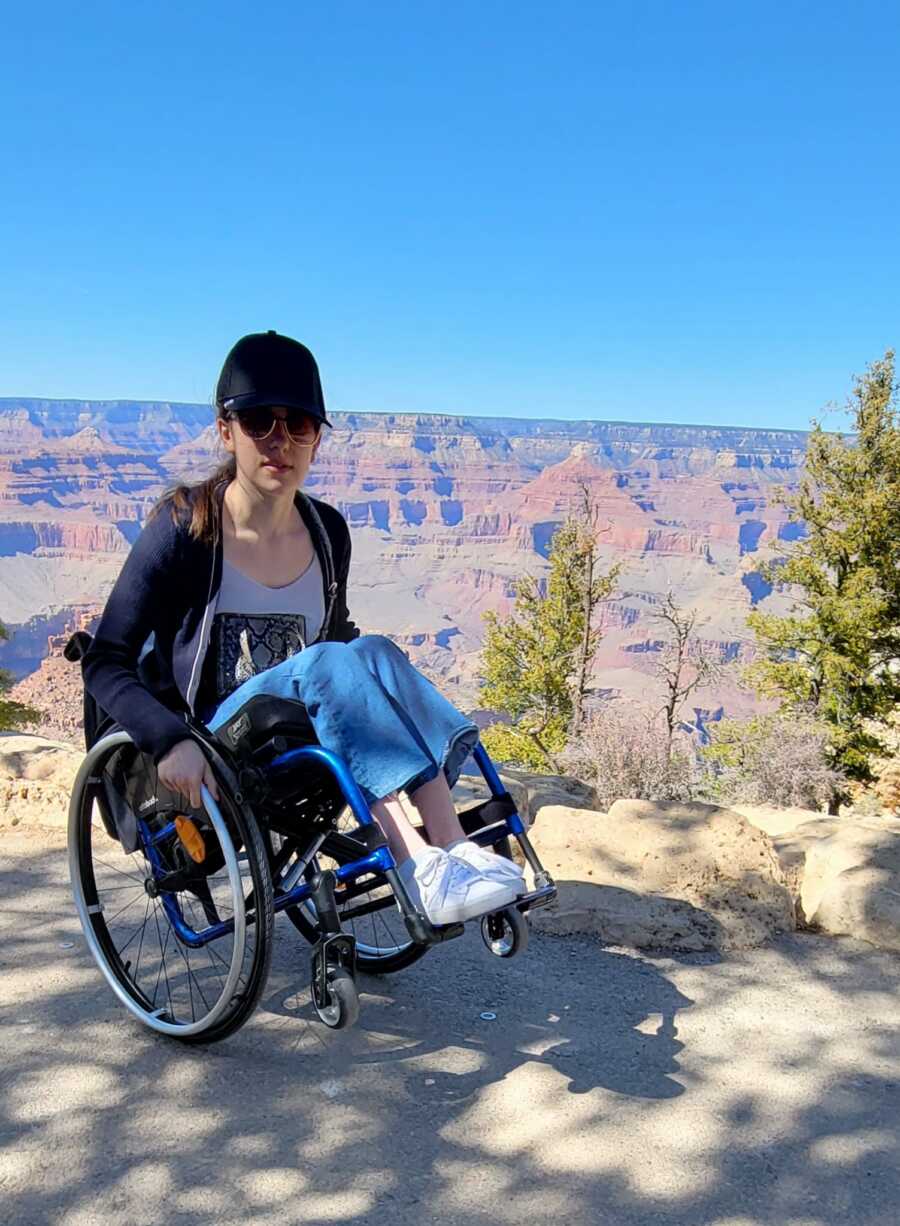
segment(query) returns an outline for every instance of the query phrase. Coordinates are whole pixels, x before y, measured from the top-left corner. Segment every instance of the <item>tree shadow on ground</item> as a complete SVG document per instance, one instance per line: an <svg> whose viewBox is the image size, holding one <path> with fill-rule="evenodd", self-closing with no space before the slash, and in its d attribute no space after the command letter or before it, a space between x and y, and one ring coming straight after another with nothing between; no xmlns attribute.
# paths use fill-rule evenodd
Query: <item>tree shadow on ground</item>
<svg viewBox="0 0 900 1226"><path fill-rule="evenodd" d="M887 1223L896 1206L900 1076L892 994L900 980L899 960L812 938L788 940L769 950L719 961L698 956L659 961L607 949L588 939L536 936L525 957L505 963L491 957L474 934L448 944L396 978L361 979L363 1014L357 1029L332 1033L313 1020L306 989L308 951L287 923L278 922L275 965L264 998L250 1023L224 1044L190 1049L150 1033L128 1017L100 977L80 936L66 881L64 848L34 844L5 857L0 879L0 1016L4 1052L0 1128L0 1183L17 1224L212 1221L219 1223L512 1223L553 1213L574 1224L698 1223Z"/></svg>

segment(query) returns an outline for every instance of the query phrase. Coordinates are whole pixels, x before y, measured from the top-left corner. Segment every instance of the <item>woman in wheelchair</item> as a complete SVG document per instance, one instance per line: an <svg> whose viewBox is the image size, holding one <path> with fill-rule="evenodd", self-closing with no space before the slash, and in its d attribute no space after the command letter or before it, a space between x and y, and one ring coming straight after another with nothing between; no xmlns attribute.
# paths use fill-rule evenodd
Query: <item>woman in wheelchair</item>
<svg viewBox="0 0 900 1226"><path fill-rule="evenodd" d="M179 485L160 498L129 554L82 660L85 687L111 727L121 730L156 768L159 785L182 798L184 809L201 812L205 794L220 803L222 774L214 769L211 741L227 746L232 763L260 742L254 712L270 711L268 729L306 725L306 745L317 745L342 760L386 840L409 903L435 927L514 908L527 889L523 872L513 860L466 836L450 794L468 754L474 752L494 791L506 795L478 742L478 729L412 666L406 654L384 635L362 635L349 616L346 599L350 554L349 528L339 510L301 490L317 456L327 421L317 365L308 348L272 331L243 337L228 354L217 384L215 427L226 457L212 477L192 485Z"/></svg>

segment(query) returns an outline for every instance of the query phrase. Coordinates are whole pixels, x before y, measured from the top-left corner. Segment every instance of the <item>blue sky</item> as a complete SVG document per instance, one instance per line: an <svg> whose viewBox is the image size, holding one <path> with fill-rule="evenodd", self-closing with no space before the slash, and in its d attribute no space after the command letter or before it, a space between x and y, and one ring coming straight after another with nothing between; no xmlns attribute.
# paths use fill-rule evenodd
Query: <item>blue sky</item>
<svg viewBox="0 0 900 1226"><path fill-rule="evenodd" d="M0 395L208 401L225 351L244 332L272 327L305 340L320 360L328 405L337 410L410 411L804 427L830 401L845 399L853 376L900 339L899 7L886 3L469 3L203 3L11 5L4 10L0 111Z"/></svg>

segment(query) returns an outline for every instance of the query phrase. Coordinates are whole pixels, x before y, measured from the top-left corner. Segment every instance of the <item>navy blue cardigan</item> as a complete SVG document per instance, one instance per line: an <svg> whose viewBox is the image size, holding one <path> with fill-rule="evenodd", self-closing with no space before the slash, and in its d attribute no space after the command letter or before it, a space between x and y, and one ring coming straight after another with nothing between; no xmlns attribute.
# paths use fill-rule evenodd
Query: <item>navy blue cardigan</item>
<svg viewBox="0 0 900 1226"><path fill-rule="evenodd" d="M82 662L84 683L95 700L157 762L177 742L189 736L186 718L204 719L209 713L197 707L217 597L222 576L222 503L227 481L216 487L213 545L193 539L188 530L189 514L183 513L175 523L168 503L148 520L128 554ZM349 642L361 633L349 617L345 594L352 551L347 522L337 509L299 490L294 500L309 531L322 568L326 614L317 640Z"/></svg>

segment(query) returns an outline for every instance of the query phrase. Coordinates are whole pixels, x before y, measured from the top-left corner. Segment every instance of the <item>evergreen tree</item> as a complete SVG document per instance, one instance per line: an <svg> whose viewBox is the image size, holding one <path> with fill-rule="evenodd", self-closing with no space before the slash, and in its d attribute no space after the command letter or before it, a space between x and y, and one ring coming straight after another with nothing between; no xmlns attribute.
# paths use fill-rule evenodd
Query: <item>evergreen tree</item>
<svg viewBox="0 0 900 1226"><path fill-rule="evenodd" d="M33 724L39 722L42 717L42 713L36 709L27 705L4 697L16 682L9 670L0 668L0 731L15 731ZM8 640L9 634L5 626L0 621L0 640Z"/></svg>
<svg viewBox="0 0 900 1226"><path fill-rule="evenodd" d="M876 731L900 701L900 440L893 352L889 351L857 380L849 405L855 438L825 433L817 422L809 439L804 477L794 497L780 496L793 521L804 524L806 535L789 547L781 546L781 557L760 569L769 582L796 590L797 600L786 618L755 610L748 619L763 655L749 670L750 680L761 693L779 700L781 711L807 712L824 722L830 730L830 764L851 779L870 781L872 757L882 749ZM842 795L836 792L830 806L835 812Z"/></svg>
<svg viewBox="0 0 900 1226"><path fill-rule="evenodd" d="M559 772L558 756L580 724L590 665L601 635L590 623L596 606L611 595L620 567L601 573L597 561L597 522L586 488L582 486L584 509L580 516L570 517L553 533L549 554L550 571L545 586L533 575L524 575L517 583L513 616L501 621L496 613L485 612L486 633L481 662L482 686L479 700L483 706L506 714L514 723L490 725L480 736L487 751L497 759L540 771Z"/></svg>

